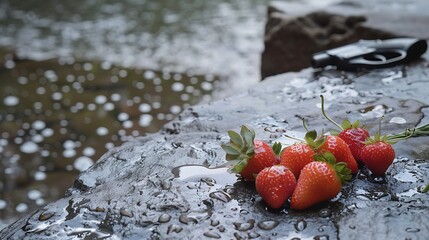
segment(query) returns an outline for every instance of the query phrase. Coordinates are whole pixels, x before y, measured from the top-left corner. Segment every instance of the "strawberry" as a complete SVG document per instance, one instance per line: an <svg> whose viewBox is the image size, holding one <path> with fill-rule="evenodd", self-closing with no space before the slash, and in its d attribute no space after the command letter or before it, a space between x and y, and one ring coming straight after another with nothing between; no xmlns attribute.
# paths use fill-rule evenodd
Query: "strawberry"
<svg viewBox="0 0 429 240"><path fill-rule="evenodd" d="M340 162L344 162L354 175L358 170L358 166L346 142L340 138L336 136L328 135L323 135L320 137L317 136L317 131L313 130L306 133L305 138L306 142L314 149L316 154L315 157L318 155L322 155L328 152L333 154L335 158L337 163Z"/></svg>
<svg viewBox="0 0 429 240"><path fill-rule="evenodd" d="M343 162L335 163L335 157L330 153L325 153L324 155L320 155L319 158L323 158L323 161L314 161L306 165L302 170L295 189L292 196L290 204L292 209L298 210L302 210L321 202L329 200L337 196L341 189L343 183L351 179L350 171Z"/></svg>
<svg viewBox="0 0 429 240"><path fill-rule="evenodd" d="M373 138L369 138L365 144L361 151L361 157L363 162L373 174L379 176L383 175L392 163L395 157L395 152L391 144L394 143L387 140L387 136L380 137L377 132Z"/></svg>
<svg viewBox="0 0 429 240"><path fill-rule="evenodd" d="M355 121L352 125L349 120L344 120L342 124L343 130L339 133L338 137L339 137L345 141L348 145L350 149L352 154L356 160L361 161L361 158L360 153L366 139L370 137L369 132L365 129L361 127L359 127L359 121Z"/></svg>
<svg viewBox="0 0 429 240"><path fill-rule="evenodd" d="M269 206L276 209L281 207L293 193L295 189L296 184L296 180L294 175L287 167L280 165L273 165L275 166L265 168L257 175L255 183L256 186L256 190L262 198L267 204Z"/></svg>
<svg viewBox="0 0 429 240"><path fill-rule="evenodd" d="M308 144L304 143L297 143L295 144L285 148L282 152L280 158L280 164L289 168L296 178L298 178L303 167L314 160L314 151Z"/></svg>
<svg viewBox="0 0 429 240"><path fill-rule="evenodd" d="M255 134L254 130L244 125L243 125L239 134L233 131L227 131L230 138L230 143L221 145L226 153L226 159L234 164L231 171L238 173L246 180L255 180L255 175L265 168L273 166L277 161L276 155L271 147L266 143L260 140L255 140Z"/></svg>
<svg viewBox="0 0 429 240"><path fill-rule="evenodd" d="M344 140L337 136L328 135L327 134L326 139L322 145L317 150L318 154L322 154L326 152L330 152L334 155L337 162L342 162L346 163L348 168L350 169L353 174L356 174L358 170L358 166L356 161L352 154L352 153L347 144Z"/></svg>
<svg viewBox="0 0 429 240"><path fill-rule="evenodd" d="M338 127L341 131L337 136L345 141L348 145L355 160L359 161L361 160L360 153L361 149L364 145L364 143L370 136L369 132L363 127L360 127L360 123L357 119L353 124L348 119L344 120L341 125L332 120L326 113L324 107L324 98L321 94L321 107L323 116L332 123Z"/></svg>

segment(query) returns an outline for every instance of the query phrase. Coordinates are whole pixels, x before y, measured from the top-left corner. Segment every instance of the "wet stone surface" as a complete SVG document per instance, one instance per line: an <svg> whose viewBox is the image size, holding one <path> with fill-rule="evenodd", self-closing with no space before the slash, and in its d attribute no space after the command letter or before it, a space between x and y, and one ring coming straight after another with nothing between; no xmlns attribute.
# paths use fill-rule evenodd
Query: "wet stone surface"
<svg viewBox="0 0 429 240"><path fill-rule="evenodd" d="M269 142L278 141L287 144L291 142L282 135L286 133L299 137L303 134L300 117L306 118L311 128L319 129L333 127L321 117L319 94L325 94L327 110L331 117L339 121L346 117L352 119L361 118L374 134L381 115L385 116L382 121L384 133L398 132L428 121L426 116L429 99L426 93L429 72L427 60L422 60L409 66L351 74L332 70L319 73L308 70L297 73L280 75L268 79L245 94L188 108L159 132L135 139L109 151L98 160L96 164L80 174L69 191L68 197L56 201L18 221L0 232L0 239L63 238L77 238L146 239L182 238L245 239L257 238L316 239L371 239L425 239L429 234L428 218L429 194L420 193L420 187L429 181L428 175L429 163L426 152L429 136L396 143L397 157L384 177L374 177L363 166L350 184L346 184L339 196L329 202L320 204L304 211L293 211L287 205L281 210L270 210L257 194L252 183L245 182L226 171L224 156L220 144L229 140L225 131L239 128L241 124L248 124L255 129L258 137ZM391 72L403 71L403 75L386 85L382 80Z"/></svg>

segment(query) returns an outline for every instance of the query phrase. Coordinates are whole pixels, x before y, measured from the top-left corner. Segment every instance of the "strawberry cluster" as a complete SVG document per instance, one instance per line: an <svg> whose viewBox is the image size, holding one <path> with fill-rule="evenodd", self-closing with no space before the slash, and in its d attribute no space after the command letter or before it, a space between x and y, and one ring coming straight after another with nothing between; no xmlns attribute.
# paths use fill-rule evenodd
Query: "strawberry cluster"
<svg viewBox="0 0 429 240"><path fill-rule="evenodd" d="M258 193L270 208L281 208L290 198L290 208L297 210L302 210L331 199L338 195L342 188L343 184L351 179L353 174L358 172L358 161L364 164L375 175L382 176L395 159L395 152L392 146L393 141L385 136L380 136L378 132L372 138L367 130L360 126L359 121L352 123L346 119L340 126L330 119L324 111L324 101L322 95L322 112L325 117L339 127L341 131L337 136L323 134L319 137L315 130L307 131L303 141L298 141L292 145L283 147L280 143L276 143L271 146L260 140L255 140L255 131L244 124L239 133L232 131L228 131L230 142L221 146L226 151L226 159L233 163L232 171L241 175L244 180L255 181L255 186Z"/></svg>

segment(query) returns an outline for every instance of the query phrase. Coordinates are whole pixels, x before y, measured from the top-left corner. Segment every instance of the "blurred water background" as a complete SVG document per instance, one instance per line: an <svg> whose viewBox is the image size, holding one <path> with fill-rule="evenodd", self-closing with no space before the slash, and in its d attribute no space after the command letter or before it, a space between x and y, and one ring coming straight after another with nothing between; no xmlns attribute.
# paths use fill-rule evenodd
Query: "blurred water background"
<svg viewBox="0 0 429 240"><path fill-rule="evenodd" d="M263 49L263 34L268 0L189 0L185 1L167 0L61 0L36 0L16 1L0 0L0 229L20 217L54 200L62 197L79 172L88 168L109 149L120 144L129 138L157 131L164 124L185 108L191 105L240 92L260 81L259 64L260 54Z"/></svg>

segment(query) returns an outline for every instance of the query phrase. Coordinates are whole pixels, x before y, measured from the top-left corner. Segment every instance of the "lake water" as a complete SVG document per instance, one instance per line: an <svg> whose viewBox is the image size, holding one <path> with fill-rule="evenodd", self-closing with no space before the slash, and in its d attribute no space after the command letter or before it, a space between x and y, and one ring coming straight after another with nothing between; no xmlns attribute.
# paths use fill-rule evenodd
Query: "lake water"
<svg viewBox="0 0 429 240"><path fill-rule="evenodd" d="M198 0L181 1L171 0L127 0L121 1L103 0L28 1L0 1L0 229L20 217L64 195L79 172L88 168L109 149L132 137L154 132L188 106L239 92L258 82L260 54L263 48L263 34L268 0L218 0L214 1Z"/></svg>

